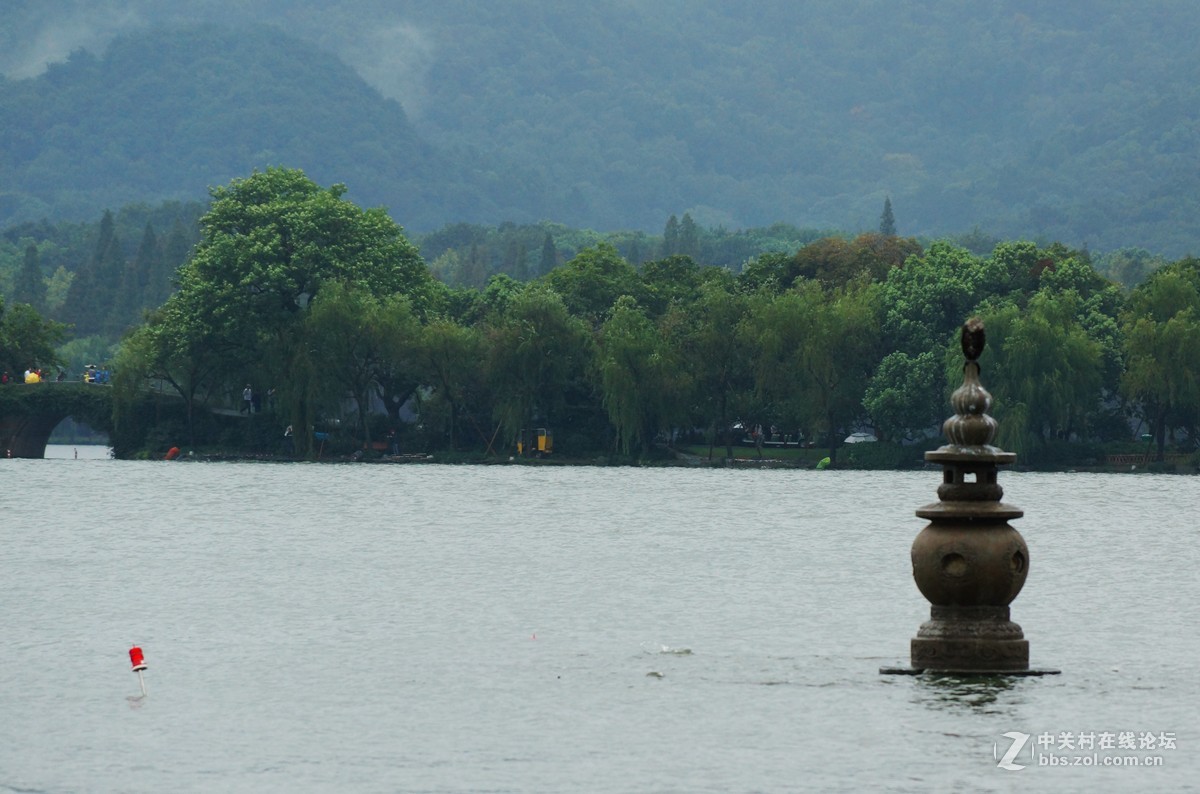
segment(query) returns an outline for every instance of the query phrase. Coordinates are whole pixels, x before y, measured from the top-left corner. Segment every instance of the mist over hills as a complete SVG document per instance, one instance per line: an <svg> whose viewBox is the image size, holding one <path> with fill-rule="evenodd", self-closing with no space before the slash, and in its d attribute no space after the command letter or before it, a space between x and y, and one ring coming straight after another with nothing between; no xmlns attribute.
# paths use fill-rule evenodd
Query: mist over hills
<svg viewBox="0 0 1200 794"><path fill-rule="evenodd" d="M726 2L599 0L594 3L346 0L239 3L232 0L93 2L15 0L0 39L0 226L41 217L87 219L125 202L204 198L206 188L270 164L300 167L320 183L344 182L358 203L387 206L398 222L418 232L449 223L553 220L584 228L660 230L668 215L688 211L703 225L762 226L776 221L857 231L876 227L884 198L890 195L901 234L936 236L980 228L1003 238L1036 237L1105 250L1133 245L1175 257L1194 251L1200 234L1200 60L1190 39L1200 23L1200 4L1178 0L961 3L892 1Z"/></svg>

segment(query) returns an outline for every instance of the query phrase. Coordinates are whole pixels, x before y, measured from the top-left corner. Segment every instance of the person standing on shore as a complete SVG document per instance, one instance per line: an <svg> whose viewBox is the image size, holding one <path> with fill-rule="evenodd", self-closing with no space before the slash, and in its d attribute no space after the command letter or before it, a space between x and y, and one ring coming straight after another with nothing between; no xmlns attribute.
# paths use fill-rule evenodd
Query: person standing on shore
<svg viewBox="0 0 1200 794"><path fill-rule="evenodd" d="M247 384L243 391L243 401L242 412L247 413L252 413L253 392L250 384Z"/></svg>

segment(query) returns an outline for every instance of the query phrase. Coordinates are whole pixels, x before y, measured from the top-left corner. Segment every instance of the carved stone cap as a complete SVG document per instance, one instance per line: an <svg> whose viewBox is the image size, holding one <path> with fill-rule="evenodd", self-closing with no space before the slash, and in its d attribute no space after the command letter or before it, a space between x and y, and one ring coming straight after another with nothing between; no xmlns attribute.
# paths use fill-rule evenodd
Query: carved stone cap
<svg viewBox="0 0 1200 794"><path fill-rule="evenodd" d="M950 402L955 414L943 423L943 433L949 443L934 452L926 453L926 461L942 463L963 462L967 460L1005 464L1015 461L1015 456L991 445L998 428L996 420L988 414L992 404L991 396L981 383L978 359L985 347L986 337L982 321L978 318L971 318L962 326L961 343L965 359L963 384L952 394Z"/></svg>
<svg viewBox="0 0 1200 794"><path fill-rule="evenodd" d="M985 522L1005 521L1021 518L1024 514L1024 510L1013 505L996 501L973 502L961 501L939 502L927 504L914 512L919 517L929 519L979 520Z"/></svg>
<svg viewBox="0 0 1200 794"><path fill-rule="evenodd" d="M944 445L936 450L925 453L925 460L932 463L955 464L973 464L977 463L1010 464L1016 461L1016 453L1008 452L992 445L968 446Z"/></svg>

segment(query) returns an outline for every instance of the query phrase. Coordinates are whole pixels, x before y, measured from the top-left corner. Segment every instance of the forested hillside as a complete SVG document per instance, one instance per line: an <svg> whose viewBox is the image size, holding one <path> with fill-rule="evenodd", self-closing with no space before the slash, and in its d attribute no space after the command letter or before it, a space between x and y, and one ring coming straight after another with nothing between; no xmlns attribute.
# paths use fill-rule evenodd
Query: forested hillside
<svg viewBox="0 0 1200 794"><path fill-rule="evenodd" d="M0 121L6 140L0 151L0 222L44 217L91 218L104 209L137 201L163 199L206 200L208 187L258 167L279 163L299 164L328 180L355 184L357 197L368 204L389 204L398 215L431 224L441 218L428 210L443 205L436 197L454 189L451 172L414 133L400 105L381 96L336 57L264 27L238 32L216 27L201 27L116 38L101 58L80 50L35 79L10 82L0 87Z"/></svg>
<svg viewBox="0 0 1200 794"><path fill-rule="evenodd" d="M397 222L419 233L447 224L552 221L582 228L660 231L669 215L687 212L703 227L765 227L775 222L853 232L874 230L884 198L891 197L900 234L937 236L979 229L1002 239L1033 238L1106 251L1134 245L1172 258L1190 253L1200 235L1200 62L1190 37L1200 24L1200 5L1184 0L960 3L857 0L726 2L600 0L587 4L526 0L492 3L457 0L265 0L261 2L130 0L118 11L101 3L15 1L0 35L0 67L10 77L0 87L0 225L42 217L84 219L131 200L204 199L206 187L271 164L302 168L321 182L344 182L357 202L386 205ZM39 58L59 63L40 73ZM77 46L90 51L61 62Z"/></svg>

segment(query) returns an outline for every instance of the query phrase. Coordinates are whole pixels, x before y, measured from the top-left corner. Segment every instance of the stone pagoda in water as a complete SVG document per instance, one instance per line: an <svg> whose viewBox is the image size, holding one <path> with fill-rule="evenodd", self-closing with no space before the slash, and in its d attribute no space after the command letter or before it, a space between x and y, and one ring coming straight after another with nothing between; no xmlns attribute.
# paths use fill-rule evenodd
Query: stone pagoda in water
<svg viewBox="0 0 1200 794"><path fill-rule="evenodd" d="M884 673L940 672L945 673L1026 675L1058 671L1029 669L1029 645L1019 625L1011 621L1009 605L1022 589L1028 572L1029 554L1024 538L1008 522L1023 515L1023 510L1000 501L1004 492L998 482L998 466L1015 462L1016 455L992 446L998 423L988 414L992 396L981 386L978 359L985 345L983 323L973 318L963 326L964 382L950 397L955 414L942 425L947 444L924 455L926 460L943 466L943 481L937 492L940 501L921 507L915 514L931 522L918 534L911 551L914 581L931 604L931 616L911 641L911 668L883 668Z"/></svg>

